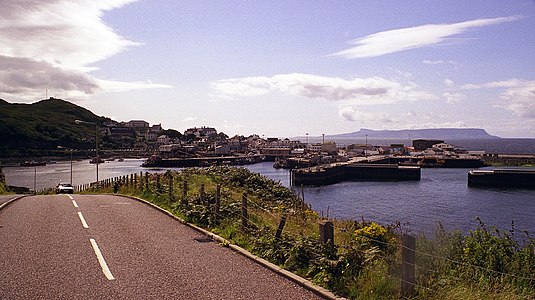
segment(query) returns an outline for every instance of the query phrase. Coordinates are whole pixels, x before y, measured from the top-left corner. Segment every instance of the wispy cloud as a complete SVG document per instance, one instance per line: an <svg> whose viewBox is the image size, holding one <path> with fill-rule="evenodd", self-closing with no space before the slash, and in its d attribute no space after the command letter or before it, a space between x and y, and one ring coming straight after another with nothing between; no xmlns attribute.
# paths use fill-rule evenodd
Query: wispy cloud
<svg viewBox="0 0 535 300"><path fill-rule="evenodd" d="M200 118L196 117L187 117L183 119L182 122L187 123L196 121Z"/></svg>
<svg viewBox="0 0 535 300"><path fill-rule="evenodd" d="M460 103L465 97L465 95L460 93L454 93L446 92L442 94L442 97L445 98L447 103L449 104L453 104Z"/></svg>
<svg viewBox="0 0 535 300"><path fill-rule="evenodd" d="M502 17L486 19L478 19L458 23L446 24L428 24L414 27L390 30L376 33L349 42L355 46L333 54L332 55L343 57L348 59L374 57L428 46L443 43L450 37L461 34L471 29L515 21L521 18L521 16L510 16L506 17Z"/></svg>
<svg viewBox="0 0 535 300"><path fill-rule="evenodd" d="M95 68L91 64L105 59L139 44L121 37L105 24L101 18L104 12L121 7L136 0L82 0L78 1L56 0L47 1L27 0L3 1L0 13L0 77L3 81L0 85L0 94L27 98L36 93L42 96L42 91L47 88L60 94L77 95L90 94L122 85L121 89L134 88L151 88L164 86L133 82L129 83L110 82L97 79L89 74Z"/></svg>
<svg viewBox="0 0 535 300"><path fill-rule="evenodd" d="M275 75L271 77L250 77L219 80L211 83L211 87L219 97L227 98L242 97L256 97L273 93L301 97L353 104L366 105L390 103L404 101L412 101L436 99L434 95L421 90L412 82L403 83L397 82L378 77L348 79L297 73Z"/></svg>
<svg viewBox="0 0 535 300"><path fill-rule="evenodd" d="M362 111L353 106L342 106L339 110L339 116L348 121L366 122L371 121L388 124L394 122L394 120L386 114L369 112Z"/></svg>
<svg viewBox="0 0 535 300"><path fill-rule="evenodd" d="M482 84L467 84L462 87L466 90L481 89L502 89L500 96L499 102L494 106L506 109L514 113L520 117L531 119L535 119L535 81L522 80L518 79L509 79L509 80L490 82Z"/></svg>

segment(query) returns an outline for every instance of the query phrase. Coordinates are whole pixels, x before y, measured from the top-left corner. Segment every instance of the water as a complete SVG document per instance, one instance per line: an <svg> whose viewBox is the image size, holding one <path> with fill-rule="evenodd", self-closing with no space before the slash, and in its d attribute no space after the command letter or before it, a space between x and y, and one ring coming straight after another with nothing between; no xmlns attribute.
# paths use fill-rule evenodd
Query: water
<svg viewBox="0 0 535 300"><path fill-rule="evenodd" d="M535 153L535 139L519 138L501 138L499 139L444 139L445 142L470 151L485 151L488 153L515 154L531 154ZM390 139L368 138L367 143L374 146L397 144L412 145L412 141L408 139ZM363 135L363 137L352 139L328 139L335 141L338 146L346 146L352 144L366 144L366 139ZM321 138L314 137L309 139L310 142L321 142Z"/></svg>
<svg viewBox="0 0 535 300"><path fill-rule="evenodd" d="M465 232L476 227L478 223L476 217L480 217L487 225L496 227L501 230L509 230L514 219L516 230L527 230L531 233L535 233L535 190L508 190L467 188L467 174L470 169L422 169L421 181L395 182L347 182L321 187L304 187L305 199L315 211L337 218L371 220L386 223L400 222L405 229L412 233L421 232L431 235L439 221L448 229L459 229ZM34 172L37 171L35 183L38 190L49 187L53 187L59 182L68 182L70 178L70 162L60 162L40 167L3 167L8 185L24 186L34 189ZM168 169L148 169L139 167L143 160L133 159L122 162L109 162L99 165L99 175L100 179L147 171L152 172L164 172ZM96 179L96 166L86 160L73 162L73 185L91 182ZM289 182L289 170L274 169L269 161L245 167L249 170L260 173L287 186Z"/></svg>

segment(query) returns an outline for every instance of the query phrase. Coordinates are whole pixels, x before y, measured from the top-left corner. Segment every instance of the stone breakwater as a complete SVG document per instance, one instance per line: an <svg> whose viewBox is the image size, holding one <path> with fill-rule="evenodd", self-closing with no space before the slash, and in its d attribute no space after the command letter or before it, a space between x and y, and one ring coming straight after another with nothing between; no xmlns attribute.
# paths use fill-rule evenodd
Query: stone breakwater
<svg viewBox="0 0 535 300"><path fill-rule="evenodd" d="M395 164L346 164L341 163L337 164L327 165L309 168L292 170L292 185L307 185L316 186L333 184L344 181L397 181L420 180L421 175L421 171L420 167L414 166L399 166Z"/></svg>

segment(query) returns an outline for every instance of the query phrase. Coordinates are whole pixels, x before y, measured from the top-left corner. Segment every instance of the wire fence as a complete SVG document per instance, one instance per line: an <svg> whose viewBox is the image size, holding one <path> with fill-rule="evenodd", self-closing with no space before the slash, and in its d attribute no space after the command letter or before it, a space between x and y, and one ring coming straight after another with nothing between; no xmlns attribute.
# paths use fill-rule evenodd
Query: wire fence
<svg viewBox="0 0 535 300"><path fill-rule="evenodd" d="M147 190L161 195L164 200L168 194L168 202L171 206L185 203L205 206L207 214L211 219L207 221L211 224L216 220L231 220L245 226L267 229L274 234L277 230L277 224L286 213L303 214L309 207L305 204L303 199L299 198L300 203L296 203L289 210L274 212L272 203L266 203L254 196L244 195L241 204L230 198L236 193L235 189L228 187L219 187L219 193L214 189L209 190L204 186L194 186L171 176L159 174L139 173L104 179L96 183L78 186L74 189L78 192L101 187L108 188L113 187L115 192L121 187L136 189ZM482 276L489 273L488 280L498 280L521 281L531 287L531 294L535 289L535 278L533 274L512 273L454 258L438 251L431 250L404 243L403 239L391 240L382 240L368 236L361 236L373 245L382 245L396 251L414 253L415 261L405 260L403 256L388 254L380 252L373 254L373 256L397 267L384 274L392 280L398 282L403 286L409 286L418 293L427 293L436 294L440 293L433 278L438 278L452 282L462 282L461 273L468 270L468 274ZM413 292L406 292L402 290L399 297L408 299L414 296ZM412 269L414 278L405 277L406 268ZM532 299L535 293L527 296L519 296L528 299ZM363 249L355 249L366 254ZM266 215L271 221L265 221ZM535 252L526 254L535 256ZM216 201L220 201L217 208ZM535 270L535 265L530 267ZM459 272L451 272L452 269Z"/></svg>

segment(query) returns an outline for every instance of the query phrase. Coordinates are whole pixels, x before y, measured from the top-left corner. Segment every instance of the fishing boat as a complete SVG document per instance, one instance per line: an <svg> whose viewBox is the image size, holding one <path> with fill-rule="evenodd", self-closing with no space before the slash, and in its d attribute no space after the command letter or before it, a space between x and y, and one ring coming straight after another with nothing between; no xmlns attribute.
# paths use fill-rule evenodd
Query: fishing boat
<svg viewBox="0 0 535 300"><path fill-rule="evenodd" d="M20 163L20 166L28 167L37 166L44 166L46 165L46 161L36 161L33 160L29 161L24 161Z"/></svg>
<svg viewBox="0 0 535 300"><path fill-rule="evenodd" d="M99 157L95 157L96 158L92 158L90 161L91 164L95 164L98 163L98 164L106 162L105 161L105 160Z"/></svg>

